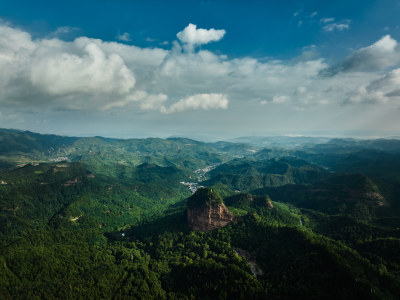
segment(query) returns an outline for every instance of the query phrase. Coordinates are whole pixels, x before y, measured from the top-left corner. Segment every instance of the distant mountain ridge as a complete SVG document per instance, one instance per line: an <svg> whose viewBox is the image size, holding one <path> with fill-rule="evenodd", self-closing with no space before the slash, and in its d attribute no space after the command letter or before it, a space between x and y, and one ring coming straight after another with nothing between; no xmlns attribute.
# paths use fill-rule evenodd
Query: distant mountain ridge
<svg viewBox="0 0 400 300"><path fill-rule="evenodd" d="M10 129L0 129L0 169L17 167L31 163L35 164L46 162L72 161L81 162L87 166L93 171L104 173L106 166L116 174L123 172L127 168L137 166L144 163L154 164L165 167L174 166L187 172L204 169L212 165L216 166L234 159L248 158L254 161L261 161L276 158L290 158L301 159L330 171L361 172L369 176L397 180L397 171L400 166L400 140L390 139L363 140L347 138L346 139L317 137L247 137L235 139L231 142L224 141L207 143L183 137L131 139L119 139L99 137L68 137ZM270 146L256 146L257 142L260 145L269 143ZM291 181L283 180L281 184L286 184Z"/></svg>
<svg viewBox="0 0 400 300"><path fill-rule="evenodd" d="M254 145L260 147L277 147L291 149L307 145L312 145L329 142L332 138L324 137L318 137L296 136L273 136L269 137L257 136L245 136L243 137L239 137L227 140L227 141L237 143L244 143Z"/></svg>
<svg viewBox="0 0 400 300"><path fill-rule="evenodd" d="M246 191L250 191L259 188L274 186L280 186L290 184L310 184L325 177L329 176L329 172L322 168L302 160L288 157L290 158L278 158L266 160L255 160L251 158L244 158L232 160L219 166L210 172L211 179L206 184L211 185L221 182L226 185L235 190Z"/></svg>

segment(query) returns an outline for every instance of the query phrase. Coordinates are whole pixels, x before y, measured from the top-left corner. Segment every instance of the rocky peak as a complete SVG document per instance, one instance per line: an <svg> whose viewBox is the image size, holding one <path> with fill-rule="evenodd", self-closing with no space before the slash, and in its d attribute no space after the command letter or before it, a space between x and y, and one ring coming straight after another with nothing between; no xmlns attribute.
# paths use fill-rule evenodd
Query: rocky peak
<svg viewBox="0 0 400 300"><path fill-rule="evenodd" d="M233 216L226 207L223 202L219 194L212 189L202 188L197 190L195 194L190 197L187 204L187 219L189 227L193 230L197 230L205 232L208 232L214 229L226 226L228 224L233 220Z"/></svg>
<svg viewBox="0 0 400 300"><path fill-rule="evenodd" d="M263 207L267 207L269 209L273 209L274 207L272 202L269 196L268 195L265 195L261 196L254 196L254 203L259 206Z"/></svg>
<svg viewBox="0 0 400 300"><path fill-rule="evenodd" d="M260 207L264 207L269 209L273 209L273 204L269 196L267 195L254 196L248 193L241 193L229 197L225 199L225 203L229 206L232 206L238 208L245 209L251 207L255 208Z"/></svg>

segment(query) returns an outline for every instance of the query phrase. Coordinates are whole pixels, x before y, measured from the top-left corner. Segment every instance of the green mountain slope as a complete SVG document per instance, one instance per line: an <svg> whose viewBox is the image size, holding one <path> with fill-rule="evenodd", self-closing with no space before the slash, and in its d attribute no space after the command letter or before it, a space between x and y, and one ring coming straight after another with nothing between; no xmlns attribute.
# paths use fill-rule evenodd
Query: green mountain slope
<svg viewBox="0 0 400 300"><path fill-rule="evenodd" d="M358 140L290 138L258 139L259 144L275 142L274 148L262 149L248 144L223 142L205 143L183 138L157 139L111 139L100 137L78 138L63 137L10 130L0 130L0 299L305 299L400 299L400 262L398 256L400 233L400 175L396 140L362 141ZM223 228L214 228L209 232L192 231L188 225L187 207L223 202L235 218ZM200 187L194 195L188 188L189 184ZM275 147L288 143L286 149Z"/></svg>
<svg viewBox="0 0 400 300"><path fill-rule="evenodd" d="M310 184L319 179L327 177L330 174L322 168L311 164L305 161L291 158L287 158L264 160L259 161L247 158L235 159L221 165L216 168L209 173L211 179L204 184L209 185L213 185L219 182L235 190L246 191L250 191L259 188L274 186L281 186L289 184Z"/></svg>

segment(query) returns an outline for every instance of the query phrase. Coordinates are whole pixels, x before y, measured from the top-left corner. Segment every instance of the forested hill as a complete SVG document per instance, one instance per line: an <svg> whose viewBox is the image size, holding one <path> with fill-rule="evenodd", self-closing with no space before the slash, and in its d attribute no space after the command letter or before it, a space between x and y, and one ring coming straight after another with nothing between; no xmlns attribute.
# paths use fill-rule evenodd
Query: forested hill
<svg viewBox="0 0 400 300"><path fill-rule="evenodd" d="M400 261L398 257L400 242L400 156L398 140L371 140L308 138L292 140L288 137L259 140L257 145L251 141L206 143L184 138L114 139L99 137L65 137L12 130L0 130L0 299L295 299L400 299ZM229 220L221 228L209 214L196 216L194 206L218 215L229 211ZM190 230L188 216L210 225L205 232ZM273 140L275 145L262 145Z"/></svg>
<svg viewBox="0 0 400 300"><path fill-rule="evenodd" d="M8 130L0 129L0 166L6 167L21 166L28 163L67 161L81 161L90 164L97 161L103 163L110 163L128 166L134 166L144 163L156 163L163 166L175 164L183 168L196 169L207 166L213 163L218 163L238 155L242 156L252 154L257 148L248 145L223 142L219 143L205 143L185 138L177 138L161 139L157 138L135 139L113 139L98 137L65 137L54 135L43 135L26 131Z"/></svg>
<svg viewBox="0 0 400 300"><path fill-rule="evenodd" d="M71 146L79 138L71 137L66 137L54 135L44 135L28 131L8 130L4 129L0 129L0 155L16 153L24 153L39 152L50 153L62 147Z"/></svg>

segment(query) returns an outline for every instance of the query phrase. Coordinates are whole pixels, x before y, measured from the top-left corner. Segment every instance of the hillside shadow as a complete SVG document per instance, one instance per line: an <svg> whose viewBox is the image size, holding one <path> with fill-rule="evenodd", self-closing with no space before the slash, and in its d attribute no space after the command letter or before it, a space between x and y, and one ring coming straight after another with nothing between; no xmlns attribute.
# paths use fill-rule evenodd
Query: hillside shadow
<svg viewBox="0 0 400 300"><path fill-rule="evenodd" d="M172 205L161 215L154 216L147 219L140 224L135 226L133 226L123 232L117 231L106 234L107 237L110 242L115 241L132 241L136 240L147 241L151 241L152 238L165 233L187 233L191 231L187 224L186 215L186 201L182 201L173 205Z"/></svg>

